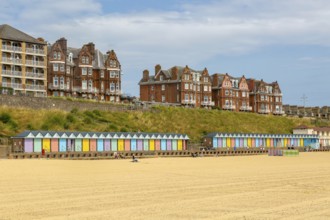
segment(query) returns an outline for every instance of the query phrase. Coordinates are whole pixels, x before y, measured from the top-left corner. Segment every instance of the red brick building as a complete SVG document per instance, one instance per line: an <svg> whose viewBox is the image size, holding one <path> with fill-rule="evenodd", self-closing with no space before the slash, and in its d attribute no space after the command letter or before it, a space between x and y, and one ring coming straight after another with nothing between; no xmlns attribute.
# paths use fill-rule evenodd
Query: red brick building
<svg viewBox="0 0 330 220"><path fill-rule="evenodd" d="M95 45L92 43L85 44L82 48L75 48L67 47L67 41L65 38L61 38L48 48L48 96L68 96L105 101L118 102L120 101L121 89L121 66L114 51L108 51L106 55L102 54L98 49L95 49Z"/></svg>
<svg viewBox="0 0 330 220"><path fill-rule="evenodd" d="M175 66L166 70L162 70L160 65L155 65L155 75L151 76L150 77L148 69L143 71L143 78L139 81L140 89L140 97L141 101L152 102L167 103L175 105L182 105L196 107L209 107L214 106L214 102L212 100L211 83L211 79L206 68L200 72L192 69L187 66L185 67Z"/></svg>
<svg viewBox="0 0 330 220"><path fill-rule="evenodd" d="M279 86L277 82L267 83L262 80L249 79L247 80L250 93L250 104L252 107L252 111L257 113L266 114L282 115L284 112L282 108L282 94Z"/></svg>
<svg viewBox="0 0 330 220"><path fill-rule="evenodd" d="M223 110L240 111L252 111L252 107L250 105L249 90L246 78L244 76L240 77L233 77L227 74L216 74L212 75L212 98L214 101L216 106Z"/></svg>

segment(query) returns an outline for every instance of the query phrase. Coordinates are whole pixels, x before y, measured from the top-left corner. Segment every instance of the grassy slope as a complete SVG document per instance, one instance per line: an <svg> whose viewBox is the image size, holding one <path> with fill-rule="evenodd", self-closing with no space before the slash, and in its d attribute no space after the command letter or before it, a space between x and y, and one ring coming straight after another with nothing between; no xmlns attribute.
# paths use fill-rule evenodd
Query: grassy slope
<svg viewBox="0 0 330 220"><path fill-rule="evenodd" d="M237 113L226 111L198 109L190 109L170 107L154 107L152 111L142 112L137 111L123 112L105 112L96 110L92 111L79 111L75 108L70 112L66 112L58 110L43 110L17 109L6 107L0 107L0 136L7 137L13 136L22 131L27 130L90 131L102 131L143 132L167 132L184 133L188 134L192 141L199 141L204 134L215 131L224 132L237 132L268 133L291 133L293 128L301 124L311 125L311 119L303 119L273 116L269 116L247 113Z"/></svg>

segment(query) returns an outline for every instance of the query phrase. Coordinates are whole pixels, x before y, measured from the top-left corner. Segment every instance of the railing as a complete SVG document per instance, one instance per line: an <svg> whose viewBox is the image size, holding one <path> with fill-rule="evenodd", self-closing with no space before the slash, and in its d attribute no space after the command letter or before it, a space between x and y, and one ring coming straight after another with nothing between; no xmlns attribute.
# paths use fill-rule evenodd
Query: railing
<svg viewBox="0 0 330 220"><path fill-rule="evenodd" d="M2 45L2 50L13 51L18 52L22 52L22 47L18 47L5 45Z"/></svg>
<svg viewBox="0 0 330 220"><path fill-rule="evenodd" d="M4 70L2 70L2 76L15 76L22 77L22 72L20 71Z"/></svg>
<svg viewBox="0 0 330 220"><path fill-rule="evenodd" d="M48 89L57 90L63 90L68 91L70 90L70 86L68 84L58 85L54 86L56 85L53 85L53 83L49 83L48 85Z"/></svg>
<svg viewBox="0 0 330 220"><path fill-rule="evenodd" d="M26 65L41 66L45 67L43 66L45 66L45 62L43 61L38 61L30 60L26 60Z"/></svg>
<svg viewBox="0 0 330 220"><path fill-rule="evenodd" d="M13 57L8 58L6 57L2 57L2 61L8 63L18 64L22 64L22 60L21 59L11 58Z"/></svg>
<svg viewBox="0 0 330 220"><path fill-rule="evenodd" d="M194 100L182 100L182 102L180 103L185 104L192 104L192 105L196 104L196 101Z"/></svg>
<svg viewBox="0 0 330 220"><path fill-rule="evenodd" d="M106 89L106 94L108 95L112 94L116 95L120 95L121 93L121 91L119 90L115 90L111 91L110 89Z"/></svg>
<svg viewBox="0 0 330 220"><path fill-rule="evenodd" d="M215 103L211 101L209 102L201 102L201 105L208 106L214 106L215 104Z"/></svg>
<svg viewBox="0 0 330 220"><path fill-rule="evenodd" d="M45 75L42 73L30 72L26 72L26 77L39 78L45 78Z"/></svg>
<svg viewBox="0 0 330 220"><path fill-rule="evenodd" d="M250 106L241 106L240 109L242 111L252 111L252 107Z"/></svg>
<svg viewBox="0 0 330 220"><path fill-rule="evenodd" d="M279 110L275 110L274 112L273 110L273 114L277 115L281 115L284 114L284 111Z"/></svg>
<svg viewBox="0 0 330 220"><path fill-rule="evenodd" d="M235 110L236 108L236 106L232 105L226 105L222 107L222 109L227 110Z"/></svg>
<svg viewBox="0 0 330 220"><path fill-rule="evenodd" d="M45 55L45 51L41 49L27 48L26 49L26 53L37 54Z"/></svg>
<svg viewBox="0 0 330 220"><path fill-rule="evenodd" d="M23 85L22 84L14 83L7 83L3 82L2 85L3 87L7 87L17 89L23 89Z"/></svg>
<svg viewBox="0 0 330 220"><path fill-rule="evenodd" d="M95 93L99 93L99 89L95 88L96 87L90 88L75 87L74 86L72 90L76 92L80 92Z"/></svg>
<svg viewBox="0 0 330 220"><path fill-rule="evenodd" d="M257 112L259 113L266 114L270 113L270 110L266 109L262 109Z"/></svg>
<svg viewBox="0 0 330 220"><path fill-rule="evenodd" d="M32 85L26 84L25 86L27 90L45 90L45 86L41 85Z"/></svg>

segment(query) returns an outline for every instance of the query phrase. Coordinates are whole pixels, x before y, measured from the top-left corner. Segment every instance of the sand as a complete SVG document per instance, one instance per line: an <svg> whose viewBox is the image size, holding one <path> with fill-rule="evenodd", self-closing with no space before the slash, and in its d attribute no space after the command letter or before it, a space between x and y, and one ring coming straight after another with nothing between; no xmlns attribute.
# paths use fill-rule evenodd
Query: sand
<svg viewBox="0 0 330 220"><path fill-rule="evenodd" d="M265 155L253 156L186 158L164 158L142 159L137 163L133 163L128 160L52 160L42 159L20 160L0 160L0 220L19 219L148 219L298 219L330 219L330 152L317 152L313 153L302 153L297 157L269 157Z"/></svg>

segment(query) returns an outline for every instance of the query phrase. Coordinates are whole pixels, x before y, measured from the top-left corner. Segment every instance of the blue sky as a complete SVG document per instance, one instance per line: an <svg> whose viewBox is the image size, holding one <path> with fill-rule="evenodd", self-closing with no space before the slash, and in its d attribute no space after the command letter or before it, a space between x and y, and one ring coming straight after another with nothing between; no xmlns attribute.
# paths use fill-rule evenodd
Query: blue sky
<svg viewBox="0 0 330 220"><path fill-rule="evenodd" d="M330 105L330 91L329 87L330 77L330 0L220 0L216 1L204 0L169 0L165 1L155 0L59 0L55 1L45 0L0 0L0 23L6 23L35 37L42 37L52 44L61 37L67 38L69 46L80 47L87 42L94 42L97 48L103 52L114 49L121 62L123 71L123 78L122 85L124 93L139 96L139 90L138 83L144 69L149 69L153 74L155 64L160 64L165 70L175 65L188 66L197 70L207 67L210 74L217 73L228 73L234 76L240 76L244 75L248 78L262 79L267 82L278 81L283 93L283 104L300 105L304 104L301 98L304 94L308 97L306 106L319 106Z"/></svg>

